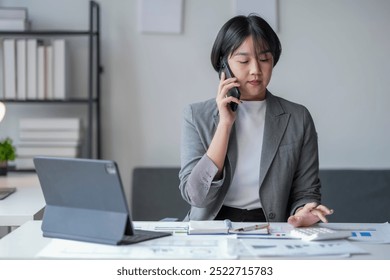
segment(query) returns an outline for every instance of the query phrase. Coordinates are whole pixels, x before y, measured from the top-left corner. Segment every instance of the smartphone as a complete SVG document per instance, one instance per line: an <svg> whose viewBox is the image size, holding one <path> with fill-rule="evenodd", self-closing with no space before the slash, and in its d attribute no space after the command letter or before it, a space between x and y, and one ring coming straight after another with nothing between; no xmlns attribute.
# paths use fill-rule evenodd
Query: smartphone
<svg viewBox="0 0 390 280"><path fill-rule="evenodd" d="M222 59L221 66L221 70L220 74L223 70L225 72L225 76L226 78L230 78L234 77L234 76L229 66L226 58L224 59ZM239 100L241 95L239 90L237 87L233 87L233 88L229 90L229 96L232 96L237 98ZM238 106L238 104L233 102L229 102L231 103L229 104L232 111L236 111Z"/></svg>

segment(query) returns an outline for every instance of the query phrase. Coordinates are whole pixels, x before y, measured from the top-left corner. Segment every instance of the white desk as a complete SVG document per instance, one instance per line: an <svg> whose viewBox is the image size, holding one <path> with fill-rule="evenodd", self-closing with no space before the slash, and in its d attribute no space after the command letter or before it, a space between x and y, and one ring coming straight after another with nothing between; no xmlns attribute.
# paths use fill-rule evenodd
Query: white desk
<svg viewBox="0 0 390 280"><path fill-rule="evenodd" d="M46 238L42 237L41 225L41 221L29 221L17 229L0 240L0 259L37 259L41 258L100 259L205 259L245 259L262 258L242 255L237 255L234 251L242 249L241 242L239 246L236 239L226 235L205 235L199 236L182 233L178 233L171 236L125 246L114 246L66 240ZM369 254L358 254L347 257L339 256L301 257L298 259L363 259L390 260L390 243L386 244L381 244L357 242L349 242L360 248L366 250ZM140 227L144 229L151 229L157 225L164 226L165 222L135 222L136 227ZM363 228L372 227L380 224L327 224L330 226L343 226L347 228ZM57 244L61 253L52 255L42 255L42 250L53 247L53 244ZM297 259L294 257L267 257L262 259ZM275 242L275 240L264 240L261 242ZM218 248L215 243L220 243ZM177 225L184 224L179 222ZM279 223L285 226L287 224ZM283 240L285 243L289 240Z"/></svg>
<svg viewBox="0 0 390 280"><path fill-rule="evenodd" d="M5 226L10 227L19 226L30 220L42 219L43 209L45 206L45 202L38 178L35 173L8 172L8 176L0 176L0 187L15 187L17 188L16 192L2 200L0 200L0 226Z"/></svg>

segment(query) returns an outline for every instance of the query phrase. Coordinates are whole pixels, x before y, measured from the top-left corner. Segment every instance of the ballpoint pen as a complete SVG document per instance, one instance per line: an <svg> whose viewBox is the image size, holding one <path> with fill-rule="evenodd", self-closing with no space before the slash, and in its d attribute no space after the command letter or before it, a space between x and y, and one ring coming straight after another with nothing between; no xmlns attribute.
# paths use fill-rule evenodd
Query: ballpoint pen
<svg viewBox="0 0 390 280"><path fill-rule="evenodd" d="M257 224L258 225L254 225L246 227L239 228L234 230L234 231L239 232L243 232L257 230L268 228L267 229L269 228L269 224L265 224L261 225Z"/></svg>
<svg viewBox="0 0 390 280"><path fill-rule="evenodd" d="M232 230L233 228L231 220L227 219L225 219L224 222L226 226L228 229L228 231Z"/></svg>

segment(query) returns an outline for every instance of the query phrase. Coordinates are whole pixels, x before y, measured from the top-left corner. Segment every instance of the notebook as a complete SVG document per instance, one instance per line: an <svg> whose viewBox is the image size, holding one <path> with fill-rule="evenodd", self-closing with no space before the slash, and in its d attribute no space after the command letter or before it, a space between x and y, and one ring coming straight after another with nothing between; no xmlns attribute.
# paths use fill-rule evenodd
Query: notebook
<svg viewBox="0 0 390 280"><path fill-rule="evenodd" d="M46 203L42 224L43 236L107 244L130 244L170 235L171 233L139 230L134 229L122 184L117 164L113 161L105 160L46 157L34 157L34 163Z"/></svg>
<svg viewBox="0 0 390 280"><path fill-rule="evenodd" d="M0 200L4 199L16 191L16 188L14 187L7 187L5 188L0 188Z"/></svg>

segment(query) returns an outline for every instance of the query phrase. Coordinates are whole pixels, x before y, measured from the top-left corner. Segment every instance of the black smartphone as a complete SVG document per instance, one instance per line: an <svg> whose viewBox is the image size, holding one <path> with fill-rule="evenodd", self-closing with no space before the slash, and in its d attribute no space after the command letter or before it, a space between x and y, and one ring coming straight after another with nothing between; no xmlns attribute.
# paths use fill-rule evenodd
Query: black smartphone
<svg viewBox="0 0 390 280"><path fill-rule="evenodd" d="M221 69L220 74L223 70L225 72L225 76L226 78L230 78L234 77L234 76L230 68L226 58L221 60ZM229 90L229 95L237 98L239 100L241 95L239 90L237 87L233 87L233 88ZM232 111L236 111L238 106L238 104L233 102L229 102L231 103L229 104Z"/></svg>

